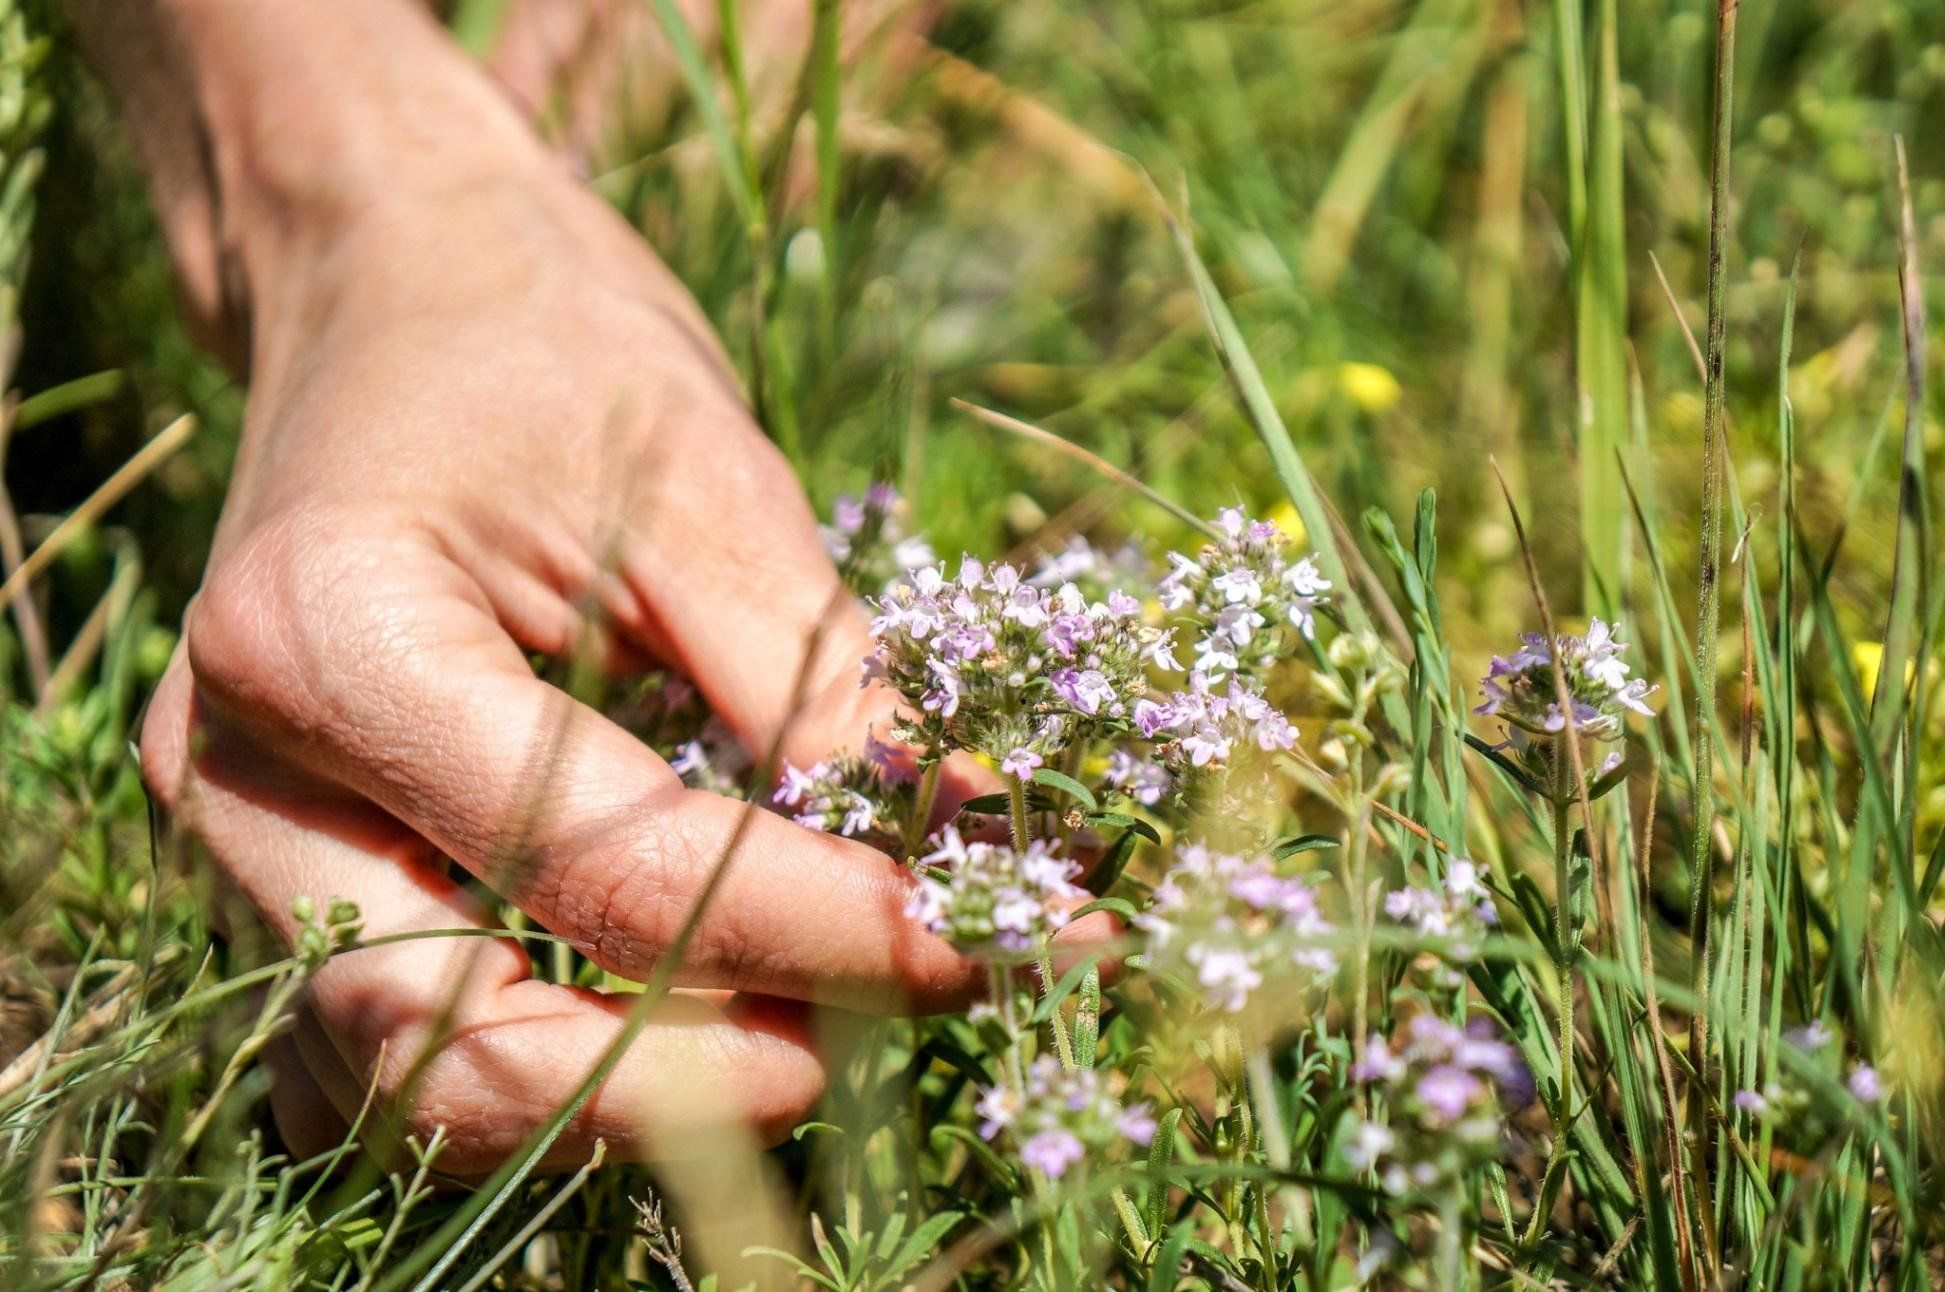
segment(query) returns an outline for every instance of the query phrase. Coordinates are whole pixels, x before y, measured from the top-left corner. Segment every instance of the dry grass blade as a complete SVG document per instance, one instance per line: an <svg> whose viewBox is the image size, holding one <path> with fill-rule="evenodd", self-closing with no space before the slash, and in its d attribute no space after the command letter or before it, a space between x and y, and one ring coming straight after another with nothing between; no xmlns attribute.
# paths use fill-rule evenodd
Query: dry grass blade
<svg viewBox="0 0 1945 1292"><path fill-rule="evenodd" d="M193 415L184 414L151 439L72 512L67 516L0 586L0 610L4 610L68 545L184 444L193 433L197 424Z"/></svg>
<svg viewBox="0 0 1945 1292"><path fill-rule="evenodd" d="M1220 540L1222 536L1211 524L1097 454L1054 433L1016 418L954 397L951 404L986 424L1052 448L1080 462L1119 485L1135 493L1212 540Z"/></svg>
<svg viewBox="0 0 1945 1292"><path fill-rule="evenodd" d="M1564 668L1556 650L1552 652L1557 701L1566 720L1565 737L1586 839L1603 929L1613 930L1614 922L1597 832L1594 828L1582 744ZM1490 464L1508 508L1544 636L1550 642L1558 641L1558 634L1533 556L1521 514L1498 462L1495 458ZM1557 898L1564 904L1568 896L1561 892Z"/></svg>
<svg viewBox="0 0 1945 1292"><path fill-rule="evenodd" d="M1640 932L1644 1002L1650 1042L1655 1059L1664 1107L1663 1130L1677 1212L1676 1232L1685 1288L1695 1288L1697 1275L1689 1217L1689 1197L1683 1149L1676 1112L1678 1105L1673 1071L1664 1032L1654 966L1652 927L1643 919ZM1652 910L1651 879L1653 829L1661 781L1661 759L1654 758L1649 776L1645 811L1636 856L1637 910Z"/></svg>

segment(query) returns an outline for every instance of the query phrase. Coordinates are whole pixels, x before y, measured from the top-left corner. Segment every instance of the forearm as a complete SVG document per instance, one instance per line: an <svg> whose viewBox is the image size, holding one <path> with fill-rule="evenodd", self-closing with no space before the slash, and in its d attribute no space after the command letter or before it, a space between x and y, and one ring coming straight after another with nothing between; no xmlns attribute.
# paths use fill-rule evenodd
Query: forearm
<svg viewBox="0 0 1945 1292"><path fill-rule="evenodd" d="M414 0L70 0L83 43L115 96L149 182L189 309L211 344L240 367L245 357L244 321L276 313L285 294L284 269L311 262L370 204L388 197L454 186L524 153L539 162L539 148L512 107Z"/></svg>

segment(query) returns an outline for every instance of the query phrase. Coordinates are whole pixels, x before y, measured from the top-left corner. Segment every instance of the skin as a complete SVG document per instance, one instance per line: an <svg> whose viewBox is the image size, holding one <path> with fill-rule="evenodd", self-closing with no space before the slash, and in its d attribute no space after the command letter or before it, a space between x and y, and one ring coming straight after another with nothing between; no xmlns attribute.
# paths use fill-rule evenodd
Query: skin
<svg viewBox="0 0 1945 1292"><path fill-rule="evenodd" d="M153 792L215 862L218 923L295 939L294 898L357 902L366 936L485 924L445 862L470 871L611 972L639 979L657 964L744 815L741 805L684 787L652 751L532 674L527 654L591 652L617 672L663 664L687 674L756 754L776 743L799 764L862 742L892 702L856 684L867 628L830 567L794 475L752 421L731 370L694 303L633 231L538 143L514 103L409 0L75 0L75 21L118 97L153 190L191 320L250 380L246 428L209 568L141 734L142 763ZM675 977L688 991L664 1004L550 1154L551 1165L585 1161L597 1137L613 1156L655 1157L731 1123L773 1140L811 1111L826 1078L806 1011L812 1003L868 1012L952 1009L977 991L981 970L902 917L912 879L882 854L757 813ZM508 940L444 937L340 955L316 973L293 1028L268 1051L278 1123L299 1154L334 1144L370 1089L398 1115L392 1134L447 1135L441 1170L461 1177L489 1172L564 1102L617 1034L631 998L543 984Z"/></svg>

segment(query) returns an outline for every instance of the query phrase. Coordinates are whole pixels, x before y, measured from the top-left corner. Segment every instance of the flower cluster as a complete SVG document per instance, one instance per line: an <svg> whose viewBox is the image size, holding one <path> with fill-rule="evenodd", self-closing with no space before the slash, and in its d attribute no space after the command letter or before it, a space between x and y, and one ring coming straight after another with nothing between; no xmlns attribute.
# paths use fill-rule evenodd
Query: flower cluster
<svg viewBox="0 0 1945 1292"><path fill-rule="evenodd" d="M1584 636L1557 635L1551 643L1542 634L1524 633L1522 646L1508 656L1495 656L1481 685L1483 701L1473 712L1481 716L1499 716L1522 731L1541 736L1558 735L1568 723L1560 706L1554 668L1556 650L1566 678L1575 729L1602 739L1616 739L1624 732L1626 711L1653 717L1647 698L1656 689L1641 679L1629 679L1630 667L1623 658L1629 646L1616 637L1616 628L1595 617Z"/></svg>
<svg viewBox="0 0 1945 1292"><path fill-rule="evenodd" d="M1194 667L1215 682L1236 672L1256 673L1283 653L1287 646L1285 631L1292 629L1309 639L1314 633L1314 612L1331 586L1310 557L1289 563L1284 554L1287 538L1271 521L1251 521L1239 507L1221 510L1215 522L1220 538L1204 546L1194 559L1179 553L1169 553L1170 571L1157 586L1160 603L1168 611L1184 614L1197 627Z"/></svg>
<svg viewBox="0 0 1945 1292"><path fill-rule="evenodd" d="M939 567L923 567L873 601L876 651L866 666L867 677L883 677L923 716L897 733L914 744L969 749L1001 760L1023 750L1044 759L1079 739L1128 729L1136 704L1148 694L1147 670L1177 668L1169 632L1143 625L1138 600L1118 590L1092 602L1071 582L1051 590L1024 579L1018 568L965 558L955 579Z"/></svg>
<svg viewBox="0 0 1945 1292"><path fill-rule="evenodd" d="M914 808L909 784L886 759L839 756L801 769L786 762L771 801L787 809L795 823L822 832L875 841L897 838L903 821Z"/></svg>
<svg viewBox="0 0 1945 1292"><path fill-rule="evenodd" d="M1463 1028L1430 1014L1419 1014L1405 1026L1402 1046L1394 1050L1382 1037L1372 1036L1351 1074L1380 1093L1389 1120L1365 1120L1356 1125L1343 1152L1354 1169L1376 1171L1385 1189L1395 1195L1430 1188L1457 1177L1464 1169L1496 1154L1505 1138L1504 1107L1522 1105L1532 1098L1532 1080L1511 1045L1495 1038L1482 1019Z"/></svg>
<svg viewBox="0 0 1945 1292"><path fill-rule="evenodd" d="M728 725L714 715L696 687L684 678L659 672L643 679L640 688L613 713L615 720L660 754L687 787L742 798L751 763L747 752Z"/></svg>
<svg viewBox="0 0 1945 1292"><path fill-rule="evenodd" d="M1073 582L1089 599L1104 600L1115 591L1139 596L1148 594L1155 587L1152 563L1132 541L1112 550L1103 550L1079 535L1071 537L1061 548L1046 555L1032 577L1032 582L1050 588Z"/></svg>
<svg viewBox="0 0 1945 1292"><path fill-rule="evenodd" d="M1797 1080L1771 1081L1760 1091L1749 1089L1738 1091L1732 1101L1735 1107L1761 1120L1797 1123L1813 1111L1811 1093ZM1837 1037L1820 1019L1784 1033L1785 1042L1806 1057L1828 1064L1842 1064L1843 1048ZM1859 1104L1874 1105L1884 1100L1886 1089L1883 1078L1873 1066L1859 1062L1851 1065L1844 1082L1846 1090Z"/></svg>
<svg viewBox="0 0 1945 1292"><path fill-rule="evenodd" d="M1134 706L1134 724L1143 737L1156 743L1156 753L1164 765L1179 770L1225 764L1240 745L1266 752L1289 749L1295 744L1296 731L1286 716L1265 699L1259 682L1232 675L1221 688L1199 668L1189 674L1187 687L1158 700L1146 699Z"/></svg>
<svg viewBox="0 0 1945 1292"><path fill-rule="evenodd" d="M1486 931L1497 924L1497 914L1482 879L1480 866L1468 859L1455 857L1446 859L1444 882L1439 888L1401 888L1386 895L1385 910L1389 917L1410 927L1423 938L1445 944L1452 958L1467 959L1475 956Z"/></svg>
<svg viewBox="0 0 1945 1292"><path fill-rule="evenodd" d="M923 875L906 913L931 931L964 948L991 948L1014 954L1035 950L1067 923L1073 908L1087 900L1087 892L1072 882L1081 871L1076 862L1058 855L1046 840L1034 840L1023 850L985 842L966 842L954 828L946 827L938 850L923 859L928 866L944 868L945 878Z"/></svg>
<svg viewBox="0 0 1945 1292"><path fill-rule="evenodd" d="M1017 1144L1021 1160L1050 1178L1059 1178L1091 1152L1103 1155L1123 1141L1145 1147L1153 1138L1158 1127L1152 1109L1145 1103L1123 1104L1123 1080L1118 1074L1092 1069L1064 1070L1056 1059L1043 1053L1026 1072L1023 1092L1003 1083L986 1089L977 1105L983 1137L991 1141L1005 1130Z"/></svg>
<svg viewBox="0 0 1945 1292"><path fill-rule="evenodd" d="M1245 1009L1253 992L1272 977L1297 973L1322 977L1336 971L1335 955L1320 943L1335 931L1320 909L1316 888L1305 879L1280 876L1271 858L1219 852L1197 842L1183 846L1148 907L1134 922L1148 937L1150 961L1157 969L1191 972L1210 1006L1234 1013Z"/></svg>
<svg viewBox="0 0 1945 1292"><path fill-rule="evenodd" d="M848 585L860 591L876 591L887 587L907 572L932 564L936 558L924 537L905 535L900 519L900 496L890 484L875 483L860 497L841 495L834 503L831 523L820 527L826 551Z"/></svg>
<svg viewBox="0 0 1945 1292"><path fill-rule="evenodd" d="M1125 749L1116 749L1110 754L1104 777L1106 784L1143 806L1154 807L1174 789L1175 779L1166 767L1155 761L1139 757Z"/></svg>

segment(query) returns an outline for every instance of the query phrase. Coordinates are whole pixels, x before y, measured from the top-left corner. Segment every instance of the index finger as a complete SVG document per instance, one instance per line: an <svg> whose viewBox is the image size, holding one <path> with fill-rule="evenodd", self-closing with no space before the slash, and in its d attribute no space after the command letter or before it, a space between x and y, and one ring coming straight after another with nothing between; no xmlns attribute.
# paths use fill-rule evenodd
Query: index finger
<svg viewBox="0 0 1945 1292"><path fill-rule="evenodd" d="M862 845L808 831L750 806L685 788L665 763L619 727L535 677L463 572L426 543L409 536L367 537L360 555L334 552L330 571L306 570L303 556L238 562L250 577L246 599L233 609L217 587L200 602L189 636L199 690L223 721L247 727L301 764L375 802L613 973L641 979L658 964L719 864L721 881L676 972L678 984L733 988L872 1011L947 1009L965 1002L981 981L977 967L904 915L916 883L900 864Z"/></svg>

